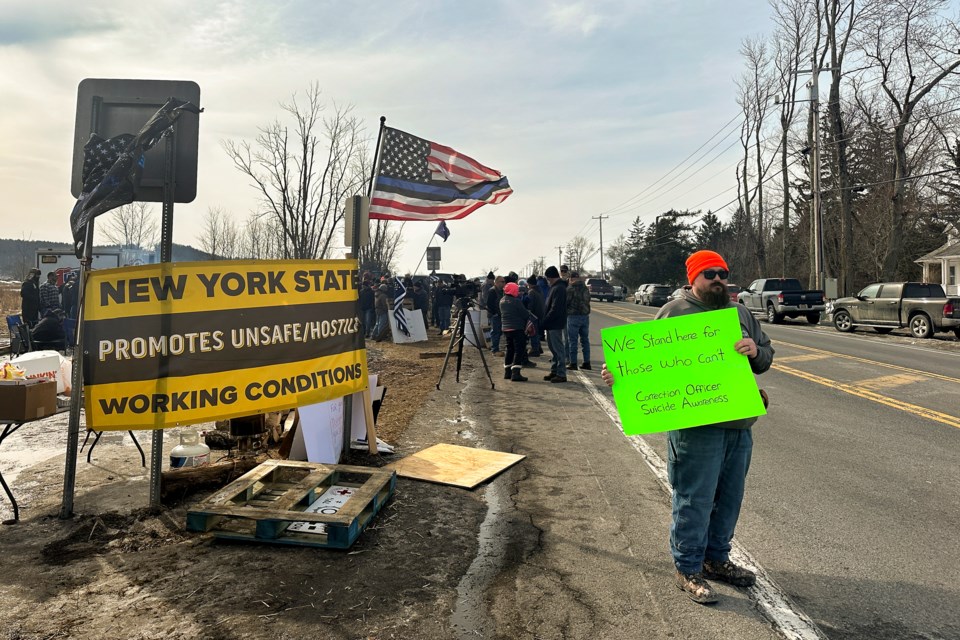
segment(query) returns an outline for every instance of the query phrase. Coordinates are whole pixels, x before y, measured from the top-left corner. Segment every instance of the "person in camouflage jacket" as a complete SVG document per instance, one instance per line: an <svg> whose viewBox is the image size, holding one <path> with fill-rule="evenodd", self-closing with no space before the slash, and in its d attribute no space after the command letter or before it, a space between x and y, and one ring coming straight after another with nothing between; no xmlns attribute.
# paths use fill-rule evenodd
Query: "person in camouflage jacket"
<svg viewBox="0 0 960 640"><path fill-rule="evenodd" d="M574 370L578 369L577 361L578 339L582 349L583 359L580 368L588 370L592 368L590 362L589 325L590 305L590 293L585 284L580 278L578 272L574 271L570 273L567 294L567 331L569 339L568 370Z"/></svg>

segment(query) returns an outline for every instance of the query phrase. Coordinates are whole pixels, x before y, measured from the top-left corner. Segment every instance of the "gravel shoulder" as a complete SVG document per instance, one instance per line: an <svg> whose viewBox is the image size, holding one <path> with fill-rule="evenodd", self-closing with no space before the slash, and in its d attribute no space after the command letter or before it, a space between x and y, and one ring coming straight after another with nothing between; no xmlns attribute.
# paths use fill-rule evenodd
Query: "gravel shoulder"
<svg viewBox="0 0 960 640"><path fill-rule="evenodd" d="M20 502L22 522L0 528L0 595L5 605L0 613L0 628L5 639L182 638L450 638L449 616L436 613L453 609L457 585L477 552L477 531L487 511L481 493L399 478L396 492L349 551L341 551L263 544L230 543L185 530L186 509L209 494L200 492L155 514L146 509L149 479L129 436L123 432L105 433L89 465L85 453L79 458L74 518L57 519L61 499L68 413L26 425L3 445L0 467ZM447 342L436 337L417 345L370 344L370 365L389 389L379 419L379 437L397 445L398 457L441 441L464 444L470 431L459 425L458 391L439 392L434 389L443 358L419 359L420 352L445 352ZM389 462L389 457L354 453L346 463L375 466ZM174 445L176 431L165 432L165 453ZM138 435L149 457L150 434L140 431ZM12 516L4 496L0 505L0 518Z"/></svg>

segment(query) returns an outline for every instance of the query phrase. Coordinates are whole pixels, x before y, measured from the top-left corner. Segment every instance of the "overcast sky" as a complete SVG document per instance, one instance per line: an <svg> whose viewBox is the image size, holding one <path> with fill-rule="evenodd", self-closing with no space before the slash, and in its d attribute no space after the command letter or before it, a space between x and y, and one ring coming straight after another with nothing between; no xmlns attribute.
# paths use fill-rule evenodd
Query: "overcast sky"
<svg viewBox="0 0 960 640"><path fill-rule="evenodd" d="M607 1L572 2L532 0L474 2L273 0L115 2L102 0L30 2L0 0L0 137L1 237L69 242L71 158L79 82L85 78L192 80L202 88L197 199L175 207L174 240L195 246L202 218L210 207L220 207L241 223L254 208L256 194L219 146L223 140L253 140L258 128L283 115L278 104L317 81L329 99L351 104L367 124L372 148L381 114L395 127L456 149L507 175L515 192L504 204L483 207L463 220L450 222L451 237L443 246L441 270L475 275L492 268L522 271L538 256L556 264L558 247L580 233L599 245L598 223L590 217L615 212L602 226L605 246L626 230L637 215L646 223L670 208L716 208L735 197L733 164L736 160L735 132L672 186L648 188L716 133L737 114L734 80L742 68L738 50L742 39L771 31L768 5L761 0ZM436 227L435 223L406 223L398 267L413 271ZM598 255L587 266L599 270ZM631 206L619 206L641 192Z"/></svg>

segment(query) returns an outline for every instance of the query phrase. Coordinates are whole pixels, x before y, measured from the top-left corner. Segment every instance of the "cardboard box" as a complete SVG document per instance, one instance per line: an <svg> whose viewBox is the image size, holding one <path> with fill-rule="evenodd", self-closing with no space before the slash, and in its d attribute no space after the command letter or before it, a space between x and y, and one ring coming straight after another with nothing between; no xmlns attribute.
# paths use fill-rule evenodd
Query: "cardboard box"
<svg viewBox="0 0 960 640"><path fill-rule="evenodd" d="M13 422L23 422L41 418L57 413L56 381L27 380L7 382L0 384L0 421Z"/></svg>

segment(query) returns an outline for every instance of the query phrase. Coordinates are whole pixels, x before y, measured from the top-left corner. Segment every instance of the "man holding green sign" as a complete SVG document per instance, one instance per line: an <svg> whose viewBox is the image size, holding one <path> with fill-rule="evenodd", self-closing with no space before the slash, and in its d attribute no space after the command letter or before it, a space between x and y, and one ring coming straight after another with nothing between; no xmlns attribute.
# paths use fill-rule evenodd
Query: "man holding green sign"
<svg viewBox="0 0 960 640"><path fill-rule="evenodd" d="M705 577L744 587L754 584L756 575L728 560L732 540L739 513L752 451L752 424L764 413L765 399L760 398L753 375L769 370L775 352L755 317L741 305L731 304L726 284L730 272L724 258L712 251L697 251L685 261L691 288L679 299L666 303L653 322L606 329L602 333L605 361L601 376L611 386L615 380L614 395L626 435L668 431L668 474L673 491L670 545L676 568L676 585L697 603L712 604L719 599Z"/></svg>

